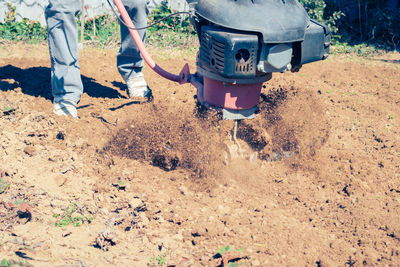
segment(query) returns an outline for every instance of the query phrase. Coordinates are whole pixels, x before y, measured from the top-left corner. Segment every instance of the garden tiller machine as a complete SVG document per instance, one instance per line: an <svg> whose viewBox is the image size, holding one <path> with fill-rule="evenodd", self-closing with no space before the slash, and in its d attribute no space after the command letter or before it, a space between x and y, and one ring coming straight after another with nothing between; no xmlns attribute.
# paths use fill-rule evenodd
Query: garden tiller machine
<svg viewBox="0 0 400 267"><path fill-rule="evenodd" d="M128 27L146 63L157 73L167 79L180 83L190 83L197 88L197 98L201 105L214 108L221 111L224 119L240 120L255 117L263 83L272 78L272 72L299 71L303 64L326 59L329 53L330 43L330 32L328 27L314 20L310 19L302 5L297 0L206 0L190 1L190 19L197 32L200 44L197 60L197 73L191 74L187 63L179 75L174 75L166 71L156 64L147 52L144 45L121 0L113 0L123 20Z"/></svg>

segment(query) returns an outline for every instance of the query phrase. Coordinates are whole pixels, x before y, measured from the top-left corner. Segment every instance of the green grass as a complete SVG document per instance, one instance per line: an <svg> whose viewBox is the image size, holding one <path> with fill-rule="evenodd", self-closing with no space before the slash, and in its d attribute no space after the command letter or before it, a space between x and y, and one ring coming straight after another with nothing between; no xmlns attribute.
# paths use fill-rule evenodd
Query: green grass
<svg viewBox="0 0 400 267"><path fill-rule="evenodd" d="M365 57L369 58L379 54L382 54L383 51L378 49L374 46L369 45L364 43L363 44L351 45L345 42L337 42L339 41L335 42L331 45L330 53L334 55L346 54L357 55L361 57Z"/></svg>

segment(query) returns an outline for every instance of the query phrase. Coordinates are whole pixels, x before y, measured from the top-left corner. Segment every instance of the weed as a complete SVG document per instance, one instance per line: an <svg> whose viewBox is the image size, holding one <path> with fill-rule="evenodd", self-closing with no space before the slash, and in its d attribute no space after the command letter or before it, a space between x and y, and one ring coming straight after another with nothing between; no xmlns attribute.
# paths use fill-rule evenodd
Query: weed
<svg viewBox="0 0 400 267"><path fill-rule="evenodd" d="M126 183L123 179L122 181L121 178L117 178L119 179L113 183L112 182L112 186L113 186L119 190L125 190L126 188Z"/></svg>
<svg viewBox="0 0 400 267"><path fill-rule="evenodd" d="M222 248L218 249L218 253L213 257L216 258L221 258L221 266L226 267L236 267L241 266L245 264L242 260L248 258L243 256L244 251L242 248L235 250L234 250L232 246L228 245L229 246L220 247Z"/></svg>
<svg viewBox="0 0 400 267"><path fill-rule="evenodd" d="M0 261L0 266L10 266L8 260L6 259L2 259L1 263Z"/></svg>
<svg viewBox="0 0 400 267"><path fill-rule="evenodd" d="M76 227L77 227L81 226L84 222L88 222L90 223L93 219L94 218L90 215L87 217L82 216L84 215L76 214L77 209L77 205L76 203L72 203L68 208L66 208L62 214L53 214L53 217L58 219L56 223L55 222L55 226L60 227L65 227L71 224Z"/></svg>
<svg viewBox="0 0 400 267"><path fill-rule="evenodd" d="M389 114L388 116L388 120L394 120L395 117L393 116L395 115Z"/></svg>
<svg viewBox="0 0 400 267"><path fill-rule="evenodd" d="M166 254L164 253L161 254L157 256L153 256L149 261L148 266L165 266L167 262Z"/></svg>
<svg viewBox="0 0 400 267"><path fill-rule="evenodd" d="M7 106L9 107L4 108L3 113L3 115L8 116L13 114L16 110L17 109Z"/></svg>
<svg viewBox="0 0 400 267"><path fill-rule="evenodd" d="M0 180L0 194L4 193L6 190L10 188L10 184L5 183L2 179L1 177Z"/></svg>
<svg viewBox="0 0 400 267"><path fill-rule="evenodd" d="M29 263L24 259L19 261L12 260L8 260L4 258L0 261L0 267L32 267L33 265Z"/></svg>

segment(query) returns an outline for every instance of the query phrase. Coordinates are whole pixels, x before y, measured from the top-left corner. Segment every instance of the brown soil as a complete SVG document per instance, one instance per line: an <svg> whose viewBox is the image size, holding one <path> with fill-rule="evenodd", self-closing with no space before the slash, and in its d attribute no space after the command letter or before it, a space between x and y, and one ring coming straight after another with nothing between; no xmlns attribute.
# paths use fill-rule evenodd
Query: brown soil
<svg viewBox="0 0 400 267"><path fill-rule="evenodd" d="M190 85L180 86L159 77L146 68L144 72L154 96L153 102L140 102L127 98L123 82L116 69L116 50L85 49L81 51L81 67L85 91L79 106L79 119L61 118L53 115L50 88L49 56L46 45L7 44L0 47L0 173L0 257L27 266L144 266L165 258L168 265L185 266L219 266L223 260L239 261L248 266L397 266L400 262L400 77L399 54L386 54L376 58L364 59L346 55L331 57L326 61L307 65L298 73L276 74L263 90L260 100L260 110L256 119L239 122L237 134L240 150L232 140L233 121L219 121L216 114L198 109L194 96L196 90ZM186 61L195 69L194 58L179 52L152 50L152 54L169 56L158 59L161 65L176 73ZM69 216L78 226L69 225L61 227L54 225ZM235 252L225 254L221 260L218 250L230 244Z"/></svg>

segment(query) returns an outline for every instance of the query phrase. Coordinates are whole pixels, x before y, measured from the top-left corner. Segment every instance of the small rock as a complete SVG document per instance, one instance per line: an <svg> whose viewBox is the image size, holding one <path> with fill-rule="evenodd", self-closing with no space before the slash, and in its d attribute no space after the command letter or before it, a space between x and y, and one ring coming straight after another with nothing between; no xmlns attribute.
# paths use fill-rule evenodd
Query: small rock
<svg viewBox="0 0 400 267"><path fill-rule="evenodd" d="M97 194L99 195L96 195L97 200L101 203L105 202L104 201L104 198L101 194Z"/></svg>
<svg viewBox="0 0 400 267"><path fill-rule="evenodd" d="M186 187L182 185L182 186L179 187L179 189L181 193L181 194L186 195L187 195L188 190L187 187Z"/></svg>
<svg viewBox="0 0 400 267"><path fill-rule="evenodd" d="M258 260L254 260L252 263L252 265L256 266L260 266L260 262Z"/></svg>
<svg viewBox="0 0 400 267"><path fill-rule="evenodd" d="M147 217L145 213L140 213L139 215L141 222L143 225L147 225L149 223L149 219Z"/></svg>
<svg viewBox="0 0 400 267"><path fill-rule="evenodd" d="M117 244L117 238L115 234L108 229L99 234L94 243L95 246L103 250L104 251L108 251L111 245L112 246L113 246Z"/></svg>
<svg viewBox="0 0 400 267"><path fill-rule="evenodd" d="M64 185L65 185L65 184L67 180L68 179L64 176L59 175L61 176L56 176L54 179L54 180L58 187L60 187Z"/></svg>
<svg viewBox="0 0 400 267"><path fill-rule="evenodd" d="M66 173L75 169L75 165L74 164L70 164L70 165L64 167L59 171L63 174L67 174Z"/></svg>
<svg viewBox="0 0 400 267"><path fill-rule="evenodd" d="M60 140L64 140L65 138L65 133L63 131L59 131L57 135L56 134L56 139Z"/></svg>
<svg viewBox="0 0 400 267"><path fill-rule="evenodd" d="M141 199L137 198L133 198L129 200L129 203L133 209L134 208L141 206L143 203L143 201Z"/></svg>
<svg viewBox="0 0 400 267"><path fill-rule="evenodd" d="M183 241L183 235L178 233L179 234L174 235L173 238L175 240L179 241Z"/></svg>
<svg viewBox="0 0 400 267"><path fill-rule="evenodd" d="M33 156L36 150L33 146L29 146L25 147L24 151L27 155L32 156Z"/></svg>

